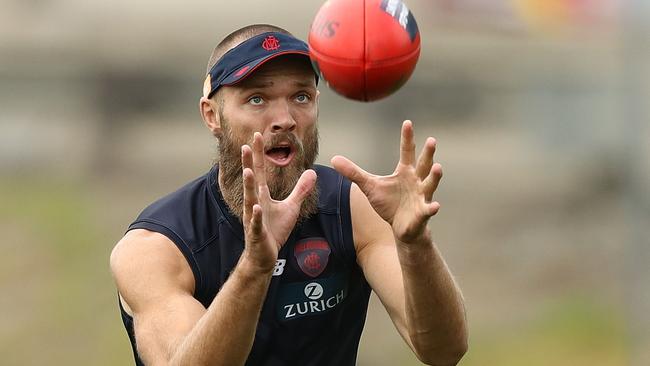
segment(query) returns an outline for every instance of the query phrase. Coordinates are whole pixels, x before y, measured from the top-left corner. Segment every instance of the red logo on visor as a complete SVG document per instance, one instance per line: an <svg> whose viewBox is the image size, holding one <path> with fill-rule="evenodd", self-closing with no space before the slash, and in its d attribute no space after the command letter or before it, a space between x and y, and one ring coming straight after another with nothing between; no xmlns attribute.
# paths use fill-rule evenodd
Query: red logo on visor
<svg viewBox="0 0 650 366"><path fill-rule="evenodd" d="M270 51L276 50L280 48L280 43L278 39L276 37L272 36L267 36L264 40L262 44L262 46L265 50Z"/></svg>
<svg viewBox="0 0 650 366"><path fill-rule="evenodd" d="M243 74L250 69L250 66L246 66L242 68L234 75L237 77L241 76Z"/></svg>

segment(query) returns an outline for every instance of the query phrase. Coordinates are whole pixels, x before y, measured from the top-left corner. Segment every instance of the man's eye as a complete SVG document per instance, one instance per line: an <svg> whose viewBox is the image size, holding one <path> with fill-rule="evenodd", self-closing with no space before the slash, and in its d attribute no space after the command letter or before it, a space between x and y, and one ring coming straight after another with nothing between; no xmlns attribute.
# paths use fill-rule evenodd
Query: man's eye
<svg viewBox="0 0 650 366"><path fill-rule="evenodd" d="M300 95L296 96L296 101L298 101L300 103L307 103L310 99L310 97L306 94L298 94Z"/></svg>
<svg viewBox="0 0 650 366"><path fill-rule="evenodd" d="M264 102L263 101L262 97L258 96L254 96L249 99L249 103L253 105L260 105Z"/></svg>

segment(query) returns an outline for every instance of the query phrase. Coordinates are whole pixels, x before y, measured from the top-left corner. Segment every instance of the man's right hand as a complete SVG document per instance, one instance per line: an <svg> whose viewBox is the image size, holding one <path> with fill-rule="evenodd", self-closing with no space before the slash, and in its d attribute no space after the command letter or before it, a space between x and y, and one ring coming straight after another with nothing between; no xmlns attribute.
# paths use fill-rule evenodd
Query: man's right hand
<svg viewBox="0 0 650 366"><path fill-rule="evenodd" d="M314 188L316 180L316 172L310 169L304 171L290 194L286 199L279 201L272 199L267 184L264 151L262 135L256 131L253 140L252 148L247 145L242 145L242 156L244 195L243 221L245 240L245 248L243 256L254 268L266 272L271 272L275 265L279 251L286 241L297 221L302 203Z"/></svg>

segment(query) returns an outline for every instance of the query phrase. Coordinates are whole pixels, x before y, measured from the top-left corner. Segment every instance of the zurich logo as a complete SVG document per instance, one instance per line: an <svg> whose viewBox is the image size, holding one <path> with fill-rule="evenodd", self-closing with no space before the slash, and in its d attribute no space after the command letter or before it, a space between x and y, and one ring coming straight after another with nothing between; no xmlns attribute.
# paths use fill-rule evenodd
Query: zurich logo
<svg viewBox="0 0 650 366"><path fill-rule="evenodd" d="M322 287L319 283L313 282L306 285L304 291L306 297L312 300L316 300L322 297L324 292Z"/></svg>
<svg viewBox="0 0 650 366"><path fill-rule="evenodd" d="M284 321L310 316L315 316L333 310L347 298L348 294L348 273L342 273L335 276L325 278L317 280L291 283L281 284L278 290L276 311L278 319Z"/></svg>

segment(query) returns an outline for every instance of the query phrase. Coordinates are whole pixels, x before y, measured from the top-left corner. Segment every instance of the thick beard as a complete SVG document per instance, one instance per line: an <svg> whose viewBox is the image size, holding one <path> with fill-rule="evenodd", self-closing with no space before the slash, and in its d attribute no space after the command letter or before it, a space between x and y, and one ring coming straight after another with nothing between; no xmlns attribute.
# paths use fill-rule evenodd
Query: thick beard
<svg viewBox="0 0 650 366"><path fill-rule="evenodd" d="M314 124L313 130L307 133L302 143L291 133L277 133L264 147L272 146L280 141L289 141L296 150L293 160L288 166L278 167L266 162L267 182L271 198L278 200L283 200L289 196L304 171L312 167L318 154L319 144L318 130ZM236 141L228 122L220 113L222 133L217 135L219 155L218 159L221 193L231 213L241 220L243 216L244 193L242 172L241 151L241 146L245 144L252 146L252 138L248 141ZM316 185L303 202L298 217L298 223L317 213L319 192Z"/></svg>

